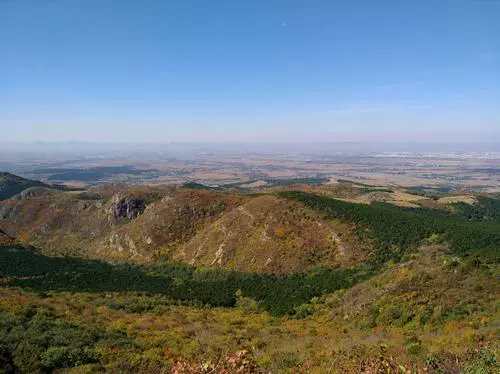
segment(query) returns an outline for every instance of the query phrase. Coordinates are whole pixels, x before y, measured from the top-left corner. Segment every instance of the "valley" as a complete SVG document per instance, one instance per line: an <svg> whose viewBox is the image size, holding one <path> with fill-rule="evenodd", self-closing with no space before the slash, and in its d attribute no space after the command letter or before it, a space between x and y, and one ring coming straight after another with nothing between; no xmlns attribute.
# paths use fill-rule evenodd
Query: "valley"
<svg viewBox="0 0 500 374"><path fill-rule="evenodd" d="M0 365L7 372L36 372L64 370L68 372L143 372L208 373L223 372L274 373L381 372L494 372L499 368L500 202L498 193L449 186L448 191L433 185L411 186L363 183L359 178L305 177L280 178L261 183L243 181L219 186L204 180L147 184L99 183L87 186L39 184L5 172L2 179L9 182L0 206Z"/></svg>

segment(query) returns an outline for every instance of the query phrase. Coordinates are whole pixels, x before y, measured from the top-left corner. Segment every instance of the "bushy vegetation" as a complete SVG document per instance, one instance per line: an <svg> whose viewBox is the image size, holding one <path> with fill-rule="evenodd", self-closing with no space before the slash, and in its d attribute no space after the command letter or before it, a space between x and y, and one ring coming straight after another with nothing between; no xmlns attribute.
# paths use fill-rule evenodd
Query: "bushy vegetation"
<svg viewBox="0 0 500 374"><path fill-rule="evenodd" d="M386 188L382 188L378 186L367 184L359 182L356 182L344 179L337 179L337 182L340 183L349 185L353 185L360 188L360 189L363 193L376 192L385 192L390 193L395 192L391 189Z"/></svg>
<svg viewBox="0 0 500 374"><path fill-rule="evenodd" d="M55 368L74 367L99 361L99 354L92 346L100 340L107 338L116 338L116 336L110 336L102 330L89 329L69 322L55 314L53 309L49 307L30 304L21 305L9 312L0 312L0 368L6 373L13 373L20 372L25 373L48 372Z"/></svg>
<svg viewBox="0 0 500 374"><path fill-rule="evenodd" d="M425 240L433 237L449 243L452 251L459 254L470 253L479 253L490 260L498 260L500 245L500 227L499 223L479 222L468 222L459 215L447 214L437 210L418 208L402 208L383 203L357 204L303 192L291 191L279 193L284 197L298 200L313 209L326 213L329 217L357 224L357 235L367 237L372 240L374 250L372 260L379 264L389 260L399 261L407 251L415 248ZM497 200L488 211L495 211L498 206Z"/></svg>
<svg viewBox="0 0 500 374"><path fill-rule="evenodd" d="M96 200L103 200L104 198L104 196L100 194L88 191L86 191L79 193L77 196L78 199L83 200L93 201Z"/></svg>
<svg viewBox="0 0 500 374"><path fill-rule="evenodd" d="M409 188L408 187L407 192L411 194L427 197L438 199L440 197L446 196L446 194L454 190L453 189L452 187L444 186L435 187L419 186L415 186L413 187Z"/></svg>
<svg viewBox="0 0 500 374"><path fill-rule="evenodd" d="M267 183L278 186L282 186L298 184L320 185L328 181L328 178L319 176L315 177L308 177L286 178L268 178L264 179Z"/></svg>
<svg viewBox="0 0 500 374"><path fill-rule="evenodd" d="M222 185L222 188L226 189L235 188L245 188L249 184L256 182L262 181L266 183L266 187L273 186L289 186L299 184L316 185L320 185L328 181L328 178L317 175L316 177L307 177L285 178L269 178L263 177L256 179L252 179L244 182L230 183Z"/></svg>

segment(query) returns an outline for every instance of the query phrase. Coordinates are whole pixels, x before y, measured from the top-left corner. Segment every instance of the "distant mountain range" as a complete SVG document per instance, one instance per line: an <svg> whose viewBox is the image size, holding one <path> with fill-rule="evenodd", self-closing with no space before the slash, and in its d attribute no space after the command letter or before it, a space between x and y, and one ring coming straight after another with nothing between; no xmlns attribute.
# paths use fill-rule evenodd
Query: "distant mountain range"
<svg viewBox="0 0 500 374"><path fill-rule="evenodd" d="M320 140L272 140L259 142L242 140L218 142L194 142L176 141L135 143L131 142L102 142L98 143L78 141L56 142L18 142L0 143L0 152L26 152L30 153L43 152L59 153L112 152L120 152L124 153L169 151L176 152L189 152L202 150L220 152L292 153L297 152L320 153L338 152L363 154L375 152L500 152L500 132L490 134L465 134L458 136L451 134L402 134L368 134L363 137L355 138L327 134Z"/></svg>

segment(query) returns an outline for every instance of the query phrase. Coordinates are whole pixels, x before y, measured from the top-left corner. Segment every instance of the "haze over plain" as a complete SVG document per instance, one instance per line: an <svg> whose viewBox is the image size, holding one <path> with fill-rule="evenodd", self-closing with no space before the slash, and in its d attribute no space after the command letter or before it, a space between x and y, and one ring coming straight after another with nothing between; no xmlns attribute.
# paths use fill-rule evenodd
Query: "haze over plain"
<svg viewBox="0 0 500 374"><path fill-rule="evenodd" d="M288 141L385 140L389 138L426 141L438 137L443 140L498 139L500 119L500 42L500 3L493 1L467 1L371 2L291 1L213 2L191 1L174 2L154 1L131 2L95 1L0 1L0 42L3 56L0 60L0 123L3 142L37 141L148 142L190 141Z"/></svg>

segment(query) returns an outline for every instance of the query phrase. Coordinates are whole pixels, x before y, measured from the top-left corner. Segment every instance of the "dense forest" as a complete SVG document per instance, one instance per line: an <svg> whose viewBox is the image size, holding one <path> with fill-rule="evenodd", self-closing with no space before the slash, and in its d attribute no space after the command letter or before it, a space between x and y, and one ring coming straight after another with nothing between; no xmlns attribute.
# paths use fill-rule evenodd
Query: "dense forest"
<svg viewBox="0 0 500 374"><path fill-rule="evenodd" d="M245 296L255 299L267 310L274 315L293 314L300 305L306 303L313 297L351 286L370 275L370 269L363 267L355 269L321 269L308 273L282 276L244 273L226 270L200 270L184 264L177 264L146 266L132 265L113 265L99 261L67 257L47 257L30 250L20 248L14 249L2 248L0 252L0 273L4 278L4 285L27 288L39 291L106 292L140 292L166 295L174 301L194 305L204 305L230 307L234 306L238 289Z"/></svg>
<svg viewBox="0 0 500 374"><path fill-rule="evenodd" d="M456 203L452 205L455 209L455 214L463 218L468 220L481 221L500 221L500 199L496 199L482 196L479 196L477 204Z"/></svg>
<svg viewBox="0 0 500 374"><path fill-rule="evenodd" d="M497 220L500 213L500 200L482 198L479 205L465 208L463 203L458 205L455 214L435 209L415 208L401 208L387 203L374 203L369 205L352 203L308 193L295 191L279 193L284 197L298 200L310 207L324 213L329 217L357 224L356 231L358 235L367 237L372 240L374 252L371 260L380 264L388 260L399 261L407 251L415 248L425 240L445 242L449 243L452 251L458 254L479 254L483 258L489 261L497 261L500 251L500 225ZM477 219L473 222L469 221L471 216Z"/></svg>

